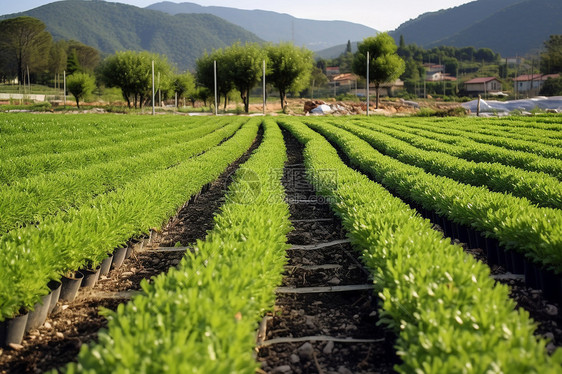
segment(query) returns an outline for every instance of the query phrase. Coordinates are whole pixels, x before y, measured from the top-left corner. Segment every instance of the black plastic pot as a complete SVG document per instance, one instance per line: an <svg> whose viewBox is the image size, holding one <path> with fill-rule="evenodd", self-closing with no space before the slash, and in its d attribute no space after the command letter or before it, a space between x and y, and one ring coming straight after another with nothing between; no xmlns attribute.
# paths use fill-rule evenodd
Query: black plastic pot
<svg viewBox="0 0 562 374"><path fill-rule="evenodd" d="M485 244L487 256L487 260L489 265L495 265L499 264L499 249L496 242L493 239L489 238L485 238Z"/></svg>
<svg viewBox="0 0 562 374"><path fill-rule="evenodd" d="M126 254L127 250L127 247L123 247L121 248L117 248L113 253L113 261L111 267L112 269L116 269L120 267L125 259Z"/></svg>
<svg viewBox="0 0 562 374"><path fill-rule="evenodd" d="M129 245L126 250L125 259L127 259L132 255L134 251L133 249L133 245Z"/></svg>
<svg viewBox="0 0 562 374"><path fill-rule="evenodd" d="M33 311L29 312L29 314L25 329L25 333L31 330L36 329L43 325L47 317L51 299L53 295L50 293L41 297L40 301L35 304Z"/></svg>
<svg viewBox="0 0 562 374"><path fill-rule="evenodd" d="M28 313L25 313L10 319L0 322L0 347L6 347L12 344L21 344L25 331L27 323L28 317Z"/></svg>
<svg viewBox="0 0 562 374"><path fill-rule="evenodd" d="M525 267L524 265L525 259L523 255L513 250L509 251L508 252L511 263L511 269L510 271L514 274L525 274Z"/></svg>
<svg viewBox="0 0 562 374"><path fill-rule="evenodd" d="M551 271L542 269L540 272L539 283L545 297L549 300L555 302L560 302L562 299L562 282L560 276L556 274Z"/></svg>
<svg viewBox="0 0 562 374"><path fill-rule="evenodd" d="M59 301L61 289L62 287L62 283L57 281L51 281L47 284L51 291L51 298L49 307L48 312L48 314L52 313L52 312L56 306L57 302Z"/></svg>
<svg viewBox="0 0 562 374"><path fill-rule="evenodd" d="M525 282L527 286L536 289L540 289L540 269L532 262L528 259L524 259L524 268Z"/></svg>
<svg viewBox="0 0 562 374"><path fill-rule="evenodd" d="M111 266L113 259L113 254L109 254L102 262L100 266L100 275L107 276L111 268Z"/></svg>
<svg viewBox="0 0 562 374"><path fill-rule="evenodd" d="M61 280L62 281L62 285L60 293L60 300L67 302L73 302L77 294L84 276L81 272L76 272L74 277L68 277L64 276Z"/></svg>
<svg viewBox="0 0 562 374"><path fill-rule="evenodd" d="M101 267L99 266L95 269L81 269L80 272L84 275L82 279L81 286L83 288L90 288L94 287L98 280L100 275L100 271Z"/></svg>

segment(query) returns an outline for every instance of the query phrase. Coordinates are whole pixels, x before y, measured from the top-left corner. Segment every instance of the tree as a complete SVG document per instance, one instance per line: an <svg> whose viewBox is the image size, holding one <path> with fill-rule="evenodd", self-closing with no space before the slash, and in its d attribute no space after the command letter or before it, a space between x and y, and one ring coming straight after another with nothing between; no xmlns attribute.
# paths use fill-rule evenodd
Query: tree
<svg viewBox="0 0 562 374"><path fill-rule="evenodd" d="M375 84L376 94L376 107L378 110L379 104L379 93L380 85L384 83L396 80L405 71L405 62L396 54L397 48L394 39L386 33L381 33L374 37L369 37L365 39L358 46L358 50L353 61L353 70L358 76L367 77L367 52L369 52L369 81Z"/></svg>
<svg viewBox="0 0 562 374"><path fill-rule="evenodd" d="M183 98L190 96L194 97L195 93L195 78L191 73L187 72L186 73L173 77L171 86L173 91L177 93L178 99Z"/></svg>
<svg viewBox="0 0 562 374"><path fill-rule="evenodd" d="M541 89L540 94L540 95L549 96L562 96L562 77L556 78L551 78L549 77L544 83Z"/></svg>
<svg viewBox="0 0 562 374"><path fill-rule="evenodd" d="M99 70L100 78L108 87L119 87L122 91L123 98L127 101L128 107L131 107L131 99L136 109L138 104L142 108L143 104L151 97L152 87L152 61L155 61L155 76L160 72L160 87L166 88L170 86L170 82L171 68L165 57L153 53L145 52L124 51L108 57L102 64Z"/></svg>
<svg viewBox="0 0 562 374"><path fill-rule="evenodd" d="M230 75L229 71L228 62L222 49L218 49L209 54L207 52L196 61L196 80L199 85L207 88L211 93L215 93L214 74L214 62L217 61L217 81L218 101L220 104L220 97L224 96L224 110L226 110L229 92L233 89L234 85L230 79Z"/></svg>
<svg viewBox="0 0 562 374"><path fill-rule="evenodd" d="M263 71L263 61L267 59L266 52L255 43L241 45L239 42L224 50L224 60L226 63L228 79L239 92L244 105L245 112L249 114L249 101L251 89L262 79Z"/></svg>
<svg viewBox="0 0 562 374"><path fill-rule="evenodd" d="M25 16L5 20L0 22L0 53L3 64L2 70L6 70L13 71L18 78L20 83L24 81L27 68L31 70L39 70L45 67L48 60L48 55L52 40L51 34L45 30L45 24L41 21L35 18Z"/></svg>
<svg viewBox="0 0 562 374"><path fill-rule="evenodd" d="M286 97L288 92L300 92L308 84L313 64L312 52L304 48L299 48L290 43L281 43L277 45L269 45L266 49L269 60L269 72L266 79L279 91L282 109L286 111Z"/></svg>
<svg viewBox="0 0 562 374"><path fill-rule="evenodd" d="M546 74L562 72L562 35L551 35L548 41L544 43L546 51L541 54L541 72Z"/></svg>
<svg viewBox="0 0 562 374"><path fill-rule="evenodd" d="M78 108L80 108L79 103L80 100L92 93L96 86L94 77L86 73L76 72L68 77L67 82L67 87L69 92L75 97L76 103Z"/></svg>

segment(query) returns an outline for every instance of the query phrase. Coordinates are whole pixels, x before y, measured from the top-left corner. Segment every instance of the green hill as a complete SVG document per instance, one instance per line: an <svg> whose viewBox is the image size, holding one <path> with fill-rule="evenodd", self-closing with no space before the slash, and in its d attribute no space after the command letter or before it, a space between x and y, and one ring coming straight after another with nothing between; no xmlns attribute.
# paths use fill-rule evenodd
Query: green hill
<svg viewBox="0 0 562 374"><path fill-rule="evenodd" d="M390 33L397 42L402 34L407 44L414 43L423 47L430 47L442 45L447 45L459 47L472 46L479 48L490 48L504 56L523 55L541 48L544 41L548 39L550 34L562 34L562 2L558 0L478 0L456 7L424 14L403 24L395 30Z"/></svg>
<svg viewBox="0 0 562 374"><path fill-rule="evenodd" d="M207 50L224 47L237 41L262 42L257 36L242 28L213 15L205 14L179 14L174 16L156 11L123 4L98 1L67 0L48 4L25 12L2 16L3 19L25 15L37 18L43 21L55 39L73 39L94 47L107 54L122 50L144 50L167 55L169 60L177 65L180 70L194 68L196 59Z"/></svg>
<svg viewBox="0 0 562 374"><path fill-rule="evenodd" d="M147 8L173 14L183 13L187 14L206 13L215 15L242 27L269 42L292 41L299 46L305 46L311 50L316 51L336 45L345 43L349 40L355 41L362 40L366 37L376 35L378 31L367 26L345 21L323 21L297 18L290 15L270 11L256 10L245 10L227 7L209 6L203 6L189 2L177 3L166 1L147 6ZM319 3L318 12L322 12L323 5Z"/></svg>

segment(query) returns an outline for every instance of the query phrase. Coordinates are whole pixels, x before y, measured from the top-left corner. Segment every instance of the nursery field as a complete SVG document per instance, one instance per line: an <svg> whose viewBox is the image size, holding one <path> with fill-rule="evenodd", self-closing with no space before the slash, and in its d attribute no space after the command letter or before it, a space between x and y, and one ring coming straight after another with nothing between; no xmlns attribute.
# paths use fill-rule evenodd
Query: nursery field
<svg viewBox="0 0 562 374"><path fill-rule="evenodd" d="M562 373L562 213L562 116L490 118L351 117L217 117L4 113L0 115L0 373L44 372L135 373L259 373Z"/></svg>

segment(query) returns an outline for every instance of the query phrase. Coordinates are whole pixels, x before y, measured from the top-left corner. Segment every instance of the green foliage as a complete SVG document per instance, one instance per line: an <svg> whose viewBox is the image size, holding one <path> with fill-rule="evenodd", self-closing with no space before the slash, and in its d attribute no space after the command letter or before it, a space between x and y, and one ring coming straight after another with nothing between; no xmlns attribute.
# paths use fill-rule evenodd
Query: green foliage
<svg viewBox="0 0 562 374"><path fill-rule="evenodd" d="M559 372L562 359L560 351L549 357L545 350L546 342L533 337L535 326L525 311L515 310L514 302L509 298L508 288L493 281L487 267L464 252L460 246L452 245L433 229L429 221L421 218L415 211L380 185L371 181L362 174L344 165L335 149L321 136L295 119L282 119L282 125L294 134L305 146L304 156L309 178L323 196L327 197L351 238L353 247L361 253L363 261L372 273L376 292L381 299L381 322L398 334L396 348L402 362L394 368L401 373L419 373L550 372ZM383 165L375 161L372 148L352 135L318 120L308 125L320 131L347 154L355 166L363 170L386 168L384 180L398 178L403 170L396 165ZM425 180L419 175L405 177L412 186ZM427 199L439 200L443 194L434 192ZM332 170L330 174L314 172L318 170Z"/></svg>
<svg viewBox="0 0 562 374"><path fill-rule="evenodd" d="M545 74L556 73L562 73L562 34L557 35L550 35L549 40L545 41L544 44L546 51L541 54L541 58L540 62L541 66L541 72Z"/></svg>
<svg viewBox="0 0 562 374"><path fill-rule="evenodd" d="M267 55L264 49L257 44L248 44L242 45L238 43L229 47L224 50L224 59L223 64L226 64L228 79L239 92L244 105L244 111L249 114L249 108L250 92L257 83L262 80L263 70L263 61L267 60Z"/></svg>
<svg viewBox="0 0 562 374"><path fill-rule="evenodd" d="M306 87L310 79L310 75L313 67L312 52L304 48L299 48L290 43L281 43L277 45L268 45L266 49L269 60L268 69L266 80L279 90L282 109L286 111L286 98L288 92L300 92Z"/></svg>
<svg viewBox="0 0 562 374"><path fill-rule="evenodd" d="M76 103L78 108L80 108L79 101L92 93L96 86L94 77L86 73L77 72L67 77L67 88L70 93L75 97Z"/></svg>
<svg viewBox="0 0 562 374"><path fill-rule="evenodd" d="M519 197L524 197L541 206L562 209L562 186L559 180L543 173L531 172L497 163L477 163L469 161L441 152L424 150L386 134L393 131L377 131L380 127L373 124L364 124L357 121L357 125L338 122L338 126L354 134L366 141L377 150L402 162L423 168L427 172L437 175L447 176L460 182L476 186L487 186L491 191L510 193ZM474 134L468 131L456 130L467 127L460 124L455 126L455 130L451 130L452 123L444 122L445 128L438 125L431 126L437 131L444 130L454 133L459 137L468 137L485 142L501 141L505 145L526 145L527 149L531 148L531 143L483 135ZM538 152L549 147L544 144L535 148ZM550 147L550 151L558 151L555 147ZM419 141L423 142L424 138L418 137ZM562 154L557 152L558 158L561 158Z"/></svg>
<svg viewBox="0 0 562 374"><path fill-rule="evenodd" d="M167 91L170 87L172 78L170 65L165 57L147 52L143 52L125 51L126 52L119 52L105 59L101 65L99 71L101 81L105 83L108 87L118 87L122 90L123 97L127 102L129 109L132 101L136 109L138 104L142 109L144 103L151 99L152 91L152 61L154 61L154 70L155 78L160 72L160 86L155 88ZM155 86L159 83L155 81Z"/></svg>
<svg viewBox="0 0 562 374"><path fill-rule="evenodd" d="M29 67L30 72L36 72L46 66L47 59L43 56L47 56L51 46L52 38L50 33L45 30L45 24L38 19L30 17L24 16L0 21L0 74L9 77L16 76L22 84L26 78L26 72Z"/></svg>
<svg viewBox="0 0 562 374"><path fill-rule="evenodd" d="M75 40L101 51L104 55L113 54L117 51L131 50L136 51L149 51L153 53L167 56L170 62L176 64L179 70L194 69L196 59L206 50L225 47L237 41L246 42L262 42L260 38L254 34L221 18L207 14L178 14L174 16L161 12L119 3L103 1L83 1L68 0L55 2L28 11L24 14L40 19L45 23L56 40Z"/></svg>
<svg viewBox="0 0 562 374"><path fill-rule="evenodd" d="M559 78L548 78L543 84L541 88L540 95L551 96L562 96L562 77L557 77Z"/></svg>
<svg viewBox="0 0 562 374"><path fill-rule="evenodd" d="M280 179L282 174L275 171L281 170L286 159L283 137L279 128L272 120L265 120L263 142L246 163L237 170L226 195L226 201L215 218L215 225L204 241L198 241L193 253L189 252L177 268L142 284L143 295L135 297L131 302L118 308L116 312L106 312L109 316L108 330L100 334L99 342L83 347L79 355L77 364L70 364L66 373L83 372L110 373L131 371L141 373L167 372L172 373L254 373L258 365L254 357L255 327L265 312L273 307L275 295L274 290L281 282L286 260L286 235L290 230L289 213ZM248 182L248 174L257 185Z"/></svg>
<svg viewBox="0 0 562 374"><path fill-rule="evenodd" d="M175 93L177 93L178 99L189 97L193 97L195 94L195 77L189 72L183 74L175 75L172 79L171 86L171 90Z"/></svg>
<svg viewBox="0 0 562 374"><path fill-rule="evenodd" d="M4 254L0 258L0 321L13 316L20 308L33 306L41 295L48 293L47 284L50 279L59 279L62 274L76 270L87 263L98 264L111 251L131 238L147 232L152 227L159 227L206 184L215 180L224 169L247 149L256 136L258 123L250 120L244 127L218 146L214 146L227 136L226 132L216 133L224 136L213 144L211 138L207 138L205 144L208 148L201 149L202 154L191 158L180 153L181 160L153 172L143 173L136 181L102 194L92 196L88 202L60 211L55 215L49 215L39 221L37 225L30 225L12 230L0 237L0 251ZM145 123L153 123L155 118L149 117ZM60 140L59 124L56 128ZM17 293L13 292L14 288L19 289ZM182 138L185 143L190 139Z"/></svg>
<svg viewBox="0 0 562 374"><path fill-rule="evenodd" d="M346 131L311 121L310 126L340 145L354 165L403 198L413 202L452 221L475 229L487 237L496 238L504 249L516 251L542 266L553 268L557 272L562 272L562 211L558 209L538 208L525 198L517 198L508 194L490 192L487 188L471 186L460 183L448 177L438 176L426 173L422 168L405 164L391 157L383 155L371 147L367 143ZM503 182L493 181L499 185Z"/></svg>
<svg viewBox="0 0 562 374"><path fill-rule="evenodd" d="M405 71L405 63L396 53L397 48L393 39L386 33L382 33L374 37L370 37L363 40L358 46L358 50L353 61L353 69L354 73L363 77L367 77L367 55L369 55L368 65L369 67L369 82L375 84L377 98L376 103L377 110L379 103L379 89L381 84L395 80Z"/></svg>

